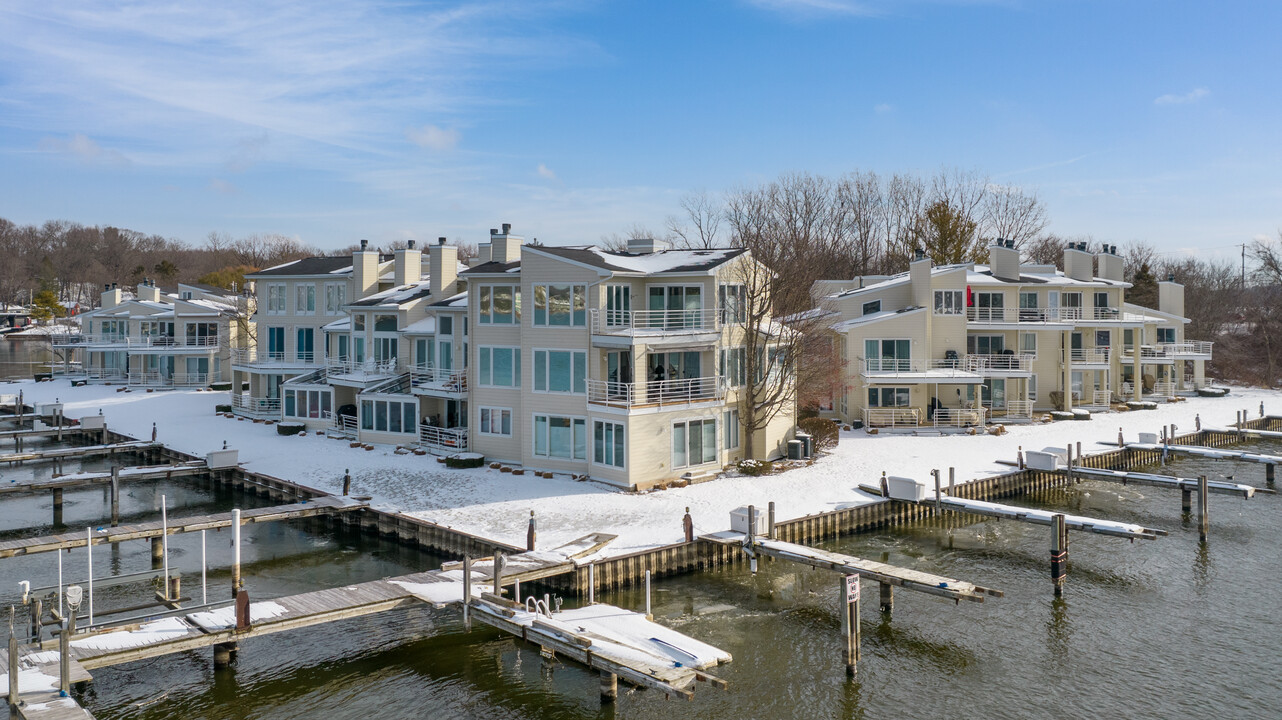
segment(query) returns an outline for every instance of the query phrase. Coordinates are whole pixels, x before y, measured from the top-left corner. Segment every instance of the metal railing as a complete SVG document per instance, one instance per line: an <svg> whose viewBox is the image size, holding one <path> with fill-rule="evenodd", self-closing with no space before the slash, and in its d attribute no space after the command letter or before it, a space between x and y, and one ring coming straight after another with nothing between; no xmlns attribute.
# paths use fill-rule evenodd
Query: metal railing
<svg viewBox="0 0 1282 720"><path fill-rule="evenodd" d="M1154 347L1155 352L1160 352L1163 356L1172 357L1187 355L1200 355L1211 356L1214 343L1209 341L1188 341L1177 343L1160 343Z"/></svg>
<svg viewBox="0 0 1282 720"><path fill-rule="evenodd" d="M988 409L983 407L975 408L958 408L936 407L932 415L932 425L936 427L967 427L984 425Z"/></svg>
<svg viewBox="0 0 1282 720"><path fill-rule="evenodd" d="M969 371L983 373L987 371L1029 371L1035 356L1028 354L971 354L965 356L961 359L960 366Z"/></svg>
<svg viewBox="0 0 1282 720"><path fill-rule="evenodd" d="M587 380L588 403L617 407L630 407L644 405L668 405L685 404L698 401L719 400L724 397L724 387L719 376L704 377L635 383Z"/></svg>
<svg viewBox="0 0 1282 720"><path fill-rule="evenodd" d="M118 368L111 368L91 367L78 370L73 369L68 375L76 376L74 375L82 376L89 380L100 381L116 381L127 380L128 374L126 371Z"/></svg>
<svg viewBox="0 0 1282 720"><path fill-rule="evenodd" d="M222 372L194 373L181 373L165 374L158 371L151 371L147 372L128 372L127 381L129 385L160 387L202 387L214 383L221 382Z"/></svg>
<svg viewBox="0 0 1282 720"><path fill-rule="evenodd" d="M898 407L894 408L864 408L863 413L865 426L877 428L884 427L915 427L919 425L921 412L918 408Z"/></svg>
<svg viewBox="0 0 1282 720"><path fill-rule="evenodd" d="M1054 323L1088 321L1092 320L1107 321L1130 319L1140 316L1122 312L1120 308L1112 307L1067 307L1045 308L995 308L971 306L967 308L967 319L972 322L1003 323L1011 323L1050 322Z"/></svg>
<svg viewBox="0 0 1282 720"><path fill-rule="evenodd" d="M1029 400L1007 400L1005 406L1003 414L1006 419L1022 419L1031 420L1033 411L1033 401Z"/></svg>
<svg viewBox="0 0 1282 720"><path fill-rule="evenodd" d="M231 348L231 359L233 363L246 365L276 363L305 364L315 364L321 360L320 353L312 352L261 351L256 347Z"/></svg>
<svg viewBox="0 0 1282 720"><path fill-rule="evenodd" d="M641 310L631 311L591 309L589 322L594 332L604 334L624 334L638 331L648 333L695 332L713 331L717 329L718 313L715 308L702 308L698 309L668 310Z"/></svg>
<svg viewBox="0 0 1282 720"><path fill-rule="evenodd" d="M1109 361L1109 349L1105 347L1103 348L1074 348L1070 350L1070 355L1072 363L1077 364L1107 364Z"/></svg>
<svg viewBox="0 0 1282 720"><path fill-rule="evenodd" d="M1169 381L1160 381L1154 383L1153 389L1151 394L1160 397L1175 397L1176 393L1176 383Z"/></svg>
<svg viewBox="0 0 1282 720"><path fill-rule="evenodd" d="M886 374L915 373L931 371L946 371L939 373L940 378L952 375L970 374L964 359L959 357L952 359L915 360L910 358L864 358L864 374Z"/></svg>
<svg viewBox="0 0 1282 720"><path fill-rule="evenodd" d="M469 444L468 429L463 427L449 428L427 425L420 425L419 436L419 443L430 448L442 449L456 451L467 451Z"/></svg>
<svg viewBox="0 0 1282 720"><path fill-rule="evenodd" d="M272 418L281 416L281 399L277 397L256 397L246 393L232 393L231 397L233 412L255 418Z"/></svg>
<svg viewBox="0 0 1282 720"><path fill-rule="evenodd" d="M355 361L341 358L327 358L325 362L326 373L331 375L340 374L389 375L396 374L398 364L396 359Z"/></svg>
<svg viewBox="0 0 1282 720"><path fill-rule="evenodd" d="M337 436L355 439L358 431L358 417L354 415L330 414L330 434Z"/></svg>
<svg viewBox="0 0 1282 720"><path fill-rule="evenodd" d="M134 337L120 334L74 334L60 337L52 343L56 346L122 346L130 348L170 347L181 348L190 347L211 348L220 346L220 337L180 337L163 335Z"/></svg>
<svg viewBox="0 0 1282 720"><path fill-rule="evenodd" d="M410 370L411 386L417 389L443 391L453 393L465 393L467 389L467 375L466 370L449 368L447 369L437 368L433 366L415 366Z"/></svg>

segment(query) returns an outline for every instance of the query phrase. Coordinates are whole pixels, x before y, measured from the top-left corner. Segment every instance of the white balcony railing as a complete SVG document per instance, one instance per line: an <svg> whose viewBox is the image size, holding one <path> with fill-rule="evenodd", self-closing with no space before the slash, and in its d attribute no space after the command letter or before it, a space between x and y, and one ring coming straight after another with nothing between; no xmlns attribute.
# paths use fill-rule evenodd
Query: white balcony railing
<svg viewBox="0 0 1282 720"><path fill-rule="evenodd" d="M1176 383L1168 381L1160 381L1154 383L1152 395L1159 397L1163 397L1168 398L1175 397L1176 393Z"/></svg>
<svg viewBox="0 0 1282 720"><path fill-rule="evenodd" d="M265 397L256 397L246 393L232 393L231 398L233 411L237 414L255 418L278 418L281 414L281 400L278 396L273 398Z"/></svg>
<svg viewBox="0 0 1282 720"><path fill-rule="evenodd" d="M1029 400L1007 400L1003 415L1008 419L1018 419L1031 420L1033 409L1033 401Z"/></svg>
<svg viewBox="0 0 1282 720"><path fill-rule="evenodd" d="M59 336L53 342L54 346L67 347L96 346L136 348L172 347L177 348L217 348L220 344L219 336L205 337L145 336L135 337L117 334L74 334L72 335Z"/></svg>
<svg viewBox="0 0 1282 720"><path fill-rule="evenodd" d="M967 308L967 319L972 322L985 323L1028 323L1032 322L1053 323L1075 322L1096 320L1107 321L1129 319L1130 315L1114 307L1069 307L1047 308L993 308L972 306Z"/></svg>
<svg viewBox="0 0 1282 720"><path fill-rule="evenodd" d="M642 310L632 311L591 309L590 314L590 324L594 333L605 334L630 334L634 333L655 334L708 332L717 330L718 313L716 309L709 308L682 310Z"/></svg>
<svg viewBox="0 0 1282 720"><path fill-rule="evenodd" d="M397 359L355 361L347 359L330 357L325 360L326 373L330 375L352 375L389 376L397 373Z"/></svg>
<svg viewBox="0 0 1282 720"><path fill-rule="evenodd" d="M918 408L900 407L894 408L865 408L863 412L865 426L870 428L893 427L915 427L919 425L921 412Z"/></svg>
<svg viewBox="0 0 1282 720"><path fill-rule="evenodd" d="M429 448L456 451L468 451L469 444L468 429L462 427L448 428L426 425L420 425L419 440L420 444Z"/></svg>
<svg viewBox="0 0 1282 720"><path fill-rule="evenodd" d="M588 402L612 407L657 406L684 404L700 401L719 400L724 397L724 389L720 378L716 376L635 383L613 382L587 379Z"/></svg>
<svg viewBox="0 0 1282 720"><path fill-rule="evenodd" d="M988 411L988 408L958 408L936 407L932 416L932 424L936 427L967 427L983 425Z"/></svg>
<svg viewBox="0 0 1282 720"><path fill-rule="evenodd" d="M1028 354L977 354L964 356L960 364L966 371L983 373L988 372L1029 372L1035 356Z"/></svg>
<svg viewBox="0 0 1282 720"><path fill-rule="evenodd" d="M1154 347L1154 352L1159 352L1164 356L1169 357L1192 356L1211 356L1214 343L1207 341L1189 341L1178 343L1160 343Z"/></svg>
<svg viewBox="0 0 1282 720"><path fill-rule="evenodd" d="M261 351L254 347L231 349L231 359L234 364L246 365L265 364L288 364L299 365L316 364L322 359L320 353L314 352Z"/></svg>
<svg viewBox="0 0 1282 720"><path fill-rule="evenodd" d="M453 393L465 393L467 389L467 377L466 370L454 369L444 369L431 366L415 366L410 370L411 386L418 389L443 391Z"/></svg>
<svg viewBox="0 0 1282 720"><path fill-rule="evenodd" d="M358 427L358 418L354 415L331 414L329 419L331 420L329 434L340 437L356 438Z"/></svg>
<svg viewBox="0 0 1282 720"><path fill-rule="evenodd" d="M149 387L201 387L222 381L221 372L196 373L180 373L166 374L156 371L148 372L130 372L126 378L129 385Z"/></svg>
<svg viewBox="0 0 1282 720"><path fill-rule="evenodd" d="M1109 349L1105 347L1103 348L1077 348L1071 349L1070 354L1071 360L1073 364L1107 364L1109 361Z"/></svg>
<svg viewBox="0 0 1282 720"><path fill-rule="evenodd" d="M932 372L932 377L943 377L956 376L969 377L973 373L966 367L965 358L923 360L907 358L865 358L864 362L864 373L868 375L889 375Z"/></svg>

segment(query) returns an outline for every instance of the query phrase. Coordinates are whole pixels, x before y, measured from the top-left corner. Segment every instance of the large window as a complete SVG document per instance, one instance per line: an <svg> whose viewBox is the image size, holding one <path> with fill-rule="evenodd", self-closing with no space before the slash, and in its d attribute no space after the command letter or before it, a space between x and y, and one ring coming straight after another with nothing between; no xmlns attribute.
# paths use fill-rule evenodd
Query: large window
<svg viewBox="0 0 1282 720"><path fill-rule="evenodd" d="M346 288L345 284L339 283L327 283L325 286L325 313L328 315L338 315L342 314L342 308L346 300L345 296Z"/></svg>
<svg viewBox="0 0 1282 720"><path fill-rule="evenodd" d="M1005 347L1004 343L1006 339L1001 335L968 335L967 340L967 350L968 354L986 355L996 355L1003 354Z"/></svg>
<svg viewBox="0 0 1282 720"><path fill-rule="evenodd" d="M586 393L586 351L534 350L534 391L539 392Z"/></svg>
<svg viewBox="0 0 1282 720"><path fill-rule="evenodd" d="M418 368L424 369L435 366L436 362L435 357L436 346L434 337L428 337L415 339L414 354L414 361Z"/></svg>
<svg viewBox="0 0 1282 720"><path fill-rule="evenodd" d="M362 399L361 404L361 429L370 431L409 434L417 434L417 400L398 401Z"/></svg>
<svg viewBox="0 0 1282 720"><path fill-rule="evenodd" d="M538 326L546 326L581 327L586 326L586 285L535 285L533 288L535 303L533 325Z"/></svg>
<svg viewBox="0 0 1282 720"><path fill-rule="evenodd" d="M632 318L631 314L630 289L629 285L607 285L606 290L607 305L606 316L606 322L608 326L626 326L631 324Z"/></svg>
<svg viewBox="0 0 1282 720"><path fill-rule="evenodd" d="M1164 343L1172 343L1176 342L1176 333L1175 328L1165 328L1159 327L1157 330L1157 341L1159 344Z"/></svg>
<svg viewBox="0 0 1282 720"><path fill-rule="evenodd" d="M702 286L648 286L647 291L647 308L649 312L645 323L646 327L660 327L668 329L693 328L703 328L704 321L700 311L703 309Z"/></svg>
<svg viewBox="0 0 1282 720"><path fill-rule="evenodd" d="M214 346L218 344L218 324L214 322L187 323L185 327L186 344L190 346Z"/></svg>
<svg viewBox="0 0 1282 720"><path fill-rule="evenodd" d="M942 315L959 315L964 314L963 293L961 290L936 290L934 293L934 313Z"/></svg>
<svg viewBox="0 0 1282 720"><path fill-rule="evenodd" d="M316 290L315 285L310 283L296 285L295 314L304 315L315 314L315 299Z"/></svg>
<svg viewBox="0 0 1282 720"><path fill-rule="evenodd" d="M867 339L865 343L865 357L867 361L867 370L872 371L885 371L906 372L911 370L911 357L910 353L911 341L906 339Z"/></svg>
<svg viewBox="0 0 1282 720"><path fill-rule="evenodd" d="M704 419L677 423L673 425L672 445L673 463L674 468L686 467L715 462L717 457L716 437L716 420Z"/></svg>
<svg viewBox="0 0 1282 720"><path fill-rule="evenodd" d="M267 327L267 346L268 358L272 360L282 360L285 355L285 327Z"/></svg>
<svg viewBox="0 0 1282 720"><path fill-rule="evenodd" d="M267 305L266 312L270 315L286 314L286 286L282 284L269 284L267 287Z"/></svg>
<svg viewBox="0 0 1282 720"><path fill-rule="evenodd" d="M481 386L494 387L519 387L521 371L520 358L520 348L480 346L479 351L479 366L478 381Z"/></svg>
<svg viewBox="0 0 1282 720"><path fill-rule="evenodd" d="M479 287L479 322L483 324L514 324L519 323L520 313L520 291L519 286L500 285L484 285ZM443 327L442 334L446 334Z"/></svg>
<svg viewBox="0 0 1282 720"><path fill-rule="evenodd" d="M583 460L587 459L586 440L586 419L548 415L534 415L534 455L546 457Z"/></svg>
<svg viewBox="0 0 1282 720"><path fill-rule="evenodd" d="M512 411L508 408L481 407L479 412L480 424L479 433L487 435L506 436L510 437L512 433Z"/></svg>
<svg viewBox="0 0 1282 720"><path fill-rule="evenodd" d="M881 387L868 389L868 407L878 408L908 407L910 403L910 389L906 387Z"/></svg>
<svg viewBox="0 0 1282 720"><path fill-rule="evenodd" d="M1004 294L997 292L978 292L974 294L976 308L973 319L980 321L1001 321L1005 320L1004 311Z"/></svg>
<svg viewBox="0 0 1282 720"><path fill-rule="evenodd" d="M307 362L309 363L314 361L314 328L308 327L298 327L296 334L296 357L299 362Z"/></svg>
<svg viewBox="0 0 1282 720"><path fill-rule="evenodd" d="M625 463L625 440L624 425L605 421L594 421L594 463L622 468Z"/></svg>
<svg viewBox="0 0 1282 720"><path fill-rule="evenodd" d="M721 350L720 357L720 373L729 387L743 387L746 383L746 348L740 347L738 348L730 348Z"/></svg>
<svg viewBox="0 0 1282 720"><path fill-rule="evenodd" d="M740 445L741 427L739 421L739 409L724 410L723 417L723 445L725 449L730 450L738 449Z"/></svg>
<svg viewBox="0 0 1282 720"><path fill-rule="evenodd" d="M746 301L746 286L741 284L729 285L724 284L719 286L719 300L720 319L722 323L746 323L747 308Z"/></svg>
<svg viewBox="0 0 1282 720"><path fill-rule="evenodd" d="M284 411L284 416L306 419L326 419L330 417L332 397L330 389L286 389L284 393L285 406Z"/></svg>
<svg viewBox="0 0 1282 720"><path fill-rule="evenodd" d="M1022 354L1037 356L1037 335L1034 333L1019 333L1019 352Z"/></svg>

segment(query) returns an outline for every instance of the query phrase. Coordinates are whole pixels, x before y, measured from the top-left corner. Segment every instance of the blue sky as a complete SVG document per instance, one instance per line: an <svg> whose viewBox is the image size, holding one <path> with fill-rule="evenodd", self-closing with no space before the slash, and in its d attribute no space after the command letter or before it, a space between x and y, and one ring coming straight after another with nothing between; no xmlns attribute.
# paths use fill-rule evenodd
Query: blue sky
<svg viewBox="0 0 1282 720"><path fill-rule="evenodd" d="M1105 2L1057 0L709 0L705 2L364 2L360 0L164 2L6 0L0 14L0 216L25 224L56 218L127 227L199 243L209 231L286 233L320 247L441 236L477 242L501 222L553 244L590 242L638 223L659 229L687 190L726 190L796 171L835 175L854 170L931 173L943 167L977 170L1043 197L1055 232L1113 242L1148 241L1165 251L1232 256L1235 243L1276 236L1282 226L1281 4L1262 2Z"/></svg>

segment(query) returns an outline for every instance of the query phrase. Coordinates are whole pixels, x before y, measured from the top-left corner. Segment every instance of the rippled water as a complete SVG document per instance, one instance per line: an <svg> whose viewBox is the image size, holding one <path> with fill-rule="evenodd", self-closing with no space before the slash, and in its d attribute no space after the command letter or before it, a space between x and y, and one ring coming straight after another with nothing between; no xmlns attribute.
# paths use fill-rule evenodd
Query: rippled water
<svg viewBox="0 0 1282 720"><path fill-rule="evenodd" d="M846 681L841 651L836 576L779 562L763 562L756 577L744 566L655 581L653 611L661 622L732 652L735 660L714 672L731 683L728 692L700 685L693 702L667 700L652 691L624 692L614 709L599 707L596 676L573 664L545 663L534 649L486 627L465 633L454 611L417 608L244 642L234 668L213 672L210 650L99 670L80 698L97 718L442 718L802 718L972 715L982 717L1277 717L1282 691L1277 675L1276 593L1282 590L1276 546L1281 498L1265 495L1249 501L1211 495L1211 540L1201 546L1191 519L1181 517L1179 492L1088 482L1007 502L1137 522L1170 531L1170 536L1146 543L1073 533L1067 594L1056 601L1049 580L1050 529L1007 521L954 519L950 528L938 521L827 543L828 548L1004 589L1006 597L957 606L931 597L898 591L892 618L878 613L876 585L867 583L863 599L863 657L856 681ZM256 599L435 567L439 559L361 536L314 532L288 524L247 528L246 583ZM1185 476L1235 474L1237 481L1263 487L1263 466L1183 459L1169 470ZM0 500L0 538L31 521L47 522L48 500ZM164 488L194 513L231 507L233 496L178 482ZM48 572L53 555L0 561L0 600L19 579ZM100 521L106 506L101 491L68 493L67 524ZM125 544L114 567L124 572L150 567L146 543ZM173 547L184 570L199 562L198 538L181 538ZM131 487L127 510L142 515L155 505L154 490ZM597 598L624 607L643 607L640 592L621 592ZM211 559L223 568L229 555L225 536L210 535ZM84 550L64 555L66 563L83 562Z"/></svg>

